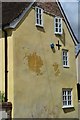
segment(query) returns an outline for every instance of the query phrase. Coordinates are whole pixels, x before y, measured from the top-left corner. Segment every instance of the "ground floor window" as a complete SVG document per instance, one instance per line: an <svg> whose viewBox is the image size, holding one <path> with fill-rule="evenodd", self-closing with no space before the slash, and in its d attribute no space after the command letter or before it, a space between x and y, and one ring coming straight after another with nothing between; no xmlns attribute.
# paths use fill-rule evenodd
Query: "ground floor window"
<svg viewBox="0 0 80 120"><path fill-rule="evenodd" d="M72 106L72 89L63 89L62 92L63 103L63 107L67 107Z"/></svg>

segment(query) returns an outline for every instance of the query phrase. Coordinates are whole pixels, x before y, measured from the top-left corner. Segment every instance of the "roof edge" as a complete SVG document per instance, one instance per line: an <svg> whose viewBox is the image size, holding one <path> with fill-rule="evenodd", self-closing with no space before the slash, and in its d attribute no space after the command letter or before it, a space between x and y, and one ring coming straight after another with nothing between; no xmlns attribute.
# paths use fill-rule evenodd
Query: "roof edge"
<svg viewBox="0 0 80 120"><path fill-rule="evenodd" d="M63 16L68 29L70 34L72 38L74 43L75 43L75 45L79 44L79 42L74 34L74 33L67 18L63 9L59 1L60 0L56 0L58 6L61 12L62 16ZM35 0L27 7L29 8L25 8L25 9L18 18L14 19L9 25L5 26L4 25L4 29L6 29L10 28L14 29L22 19L24 16L32 6L36 0Z"/></svg>
<svg viewBox="0 0 80 120"><path fill-rule="evenodd" d="M9 25L5 26L4 25L4 29L12 28L13 30L15 28L25 15L32 6L34 3L33 1L26 9L25 7L25 11L24 9L20 16L13 20Z"/></svg>
<svg viewBox="0 0 80 120"><path fill-rule="evenodd" d="M75 45L79 44L79 42L74 34L74 33L67 18L63 9L59 1L60 0L56 0L59 8L63 16L68 29L72 38L74 43L75 43Z"/></svg>
<svg viewBox="0 0 80 120"><path fill-rule="evenodd" d="M80 49L79 49L76 55L76 59L77 58L80 52Z"/></svg>

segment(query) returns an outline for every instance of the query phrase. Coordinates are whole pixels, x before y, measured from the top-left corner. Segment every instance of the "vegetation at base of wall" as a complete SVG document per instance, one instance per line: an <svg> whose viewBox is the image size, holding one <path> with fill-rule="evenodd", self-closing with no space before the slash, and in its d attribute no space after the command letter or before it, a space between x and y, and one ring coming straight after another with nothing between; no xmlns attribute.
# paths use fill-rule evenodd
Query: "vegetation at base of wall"
<svg viewBox="0 0 80 120"><path fill-rule="evenodd" d="M0 102L4 102L5 100L5 93L0 91Z"/></svg>

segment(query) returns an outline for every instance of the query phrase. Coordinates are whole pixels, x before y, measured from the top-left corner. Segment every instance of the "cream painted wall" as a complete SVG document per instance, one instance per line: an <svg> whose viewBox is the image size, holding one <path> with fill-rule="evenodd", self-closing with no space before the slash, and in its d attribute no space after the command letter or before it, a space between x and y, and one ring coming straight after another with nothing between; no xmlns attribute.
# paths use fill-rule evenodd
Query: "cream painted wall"
<svg viewBox="0 0 80 120"><path fill-rule="evenodd" d="M3 92L4 92L4 88L5 88L4 84L5 80L5 60L4 62L5 58L4 60L5 55L4 52L5 54L4 43L4 37L3 39L1 34L0 43L0 91Z"/></svg>
<svg viewBox="0 0 80 120"><path fill-rule="evenodd" d="M13 100L14 102L14 89L13 84L14 86L13 79L13 40L12 36L13 35L9 35L7 39L8 41L7 40L8 44L8 102L12 102L12 108L13 106L12 111L12 116L13 114L14 104ZM0 91L6 92L5 91L5 40L3 36L4 36L4 32L2 37L1 35L0 42ZM10 33L9 34L12 32L10 31L6 31Z"/></svg>
<svg viewBox="0 0 80 120"><path fill-rule="evenodd" d="M13 119L14 105L14 83L13 70L13 36L11 32L11 30L6 32L8 33L7 43L8 41L8 101L12 103L12 117Z"/></svg>
<svg viewBox="0 0 80 120"><path fill-rule="evenodd" d="M63 23L64 34L62 37L54 35L54 28L53 17L49 15L44 13L44 26L43 28L37 27L35 25L35 13L34 9L31 9L26 15L24 19L22 21L13 32L11 36L8 37L8 41L9 45L8 49L9 55L9 62L8 60L9 68L8 66L9 72L9 100L12 100L14 108L13 113L13 117L23 118L30 117L45 118L50 117L54 118L55 117L60 118L64 117L65 118L74 118L78 117L78 108L77 91L76 84L77 84L75 56L75 49L74 44L70 35L64 22ZM73 104L74 108L70 109L62 109L62 88L72 88L73 98ZM62 49L66 49L69 50L69 61L70 67L68 68L63 68L62 61ZM52 51L50 47L50 43L54 43L55 47L55 52ZM56 44L58 43L58 39L59 41L62 46L60 50L58 50ZM65 47L63 43L65 39Z"/></svg>

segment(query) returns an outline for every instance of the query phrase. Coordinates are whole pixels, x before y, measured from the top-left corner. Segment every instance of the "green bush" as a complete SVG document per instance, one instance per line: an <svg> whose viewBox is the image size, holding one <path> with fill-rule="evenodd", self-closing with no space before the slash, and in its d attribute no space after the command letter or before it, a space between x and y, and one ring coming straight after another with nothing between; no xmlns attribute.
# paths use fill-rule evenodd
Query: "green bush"
<svg viewBox="0 0 80 120"><path fill-rule="evenodd" d="M5 100L5 93L0 91L0 102L4 102Z"/></svg>

